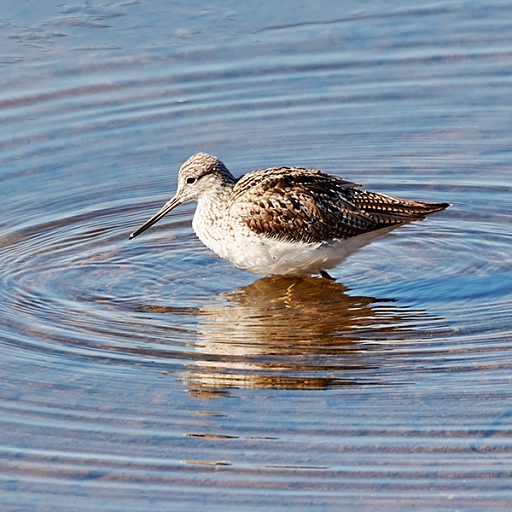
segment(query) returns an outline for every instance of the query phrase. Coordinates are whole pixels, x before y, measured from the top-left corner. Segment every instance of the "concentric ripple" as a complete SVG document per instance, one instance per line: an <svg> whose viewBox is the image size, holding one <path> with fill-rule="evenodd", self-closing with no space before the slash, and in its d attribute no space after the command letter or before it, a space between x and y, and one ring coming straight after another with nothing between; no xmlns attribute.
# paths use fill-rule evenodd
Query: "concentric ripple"
<svg viewBox="0 0 512 512"><path fill-rule="evenodd" d="M387 298L360 297L350 294L344 285L320 279L260 279L247 286L223 292L215 275L221 268L235 276L251 277L212 257L191 232L190 211L177 212L171 221L138 244L128 241L119 219L134 219L139 216L140 208L99 205L93 212L72 214L68 217L23 228L4 238L5 267L0 274L2 285L1 311L5 321L5 332L14 338L18 350L22 339L26 350L51 353L56 362L61 358L111 360L118 364L139 363L158 363L168 369L181 360L218 367L220 376L224 364L241 372L238 377L230 376L229 388L238 378L244 387L251 378L244 373L263 374L264 379L276 378L313 386L349 382L352 365L356 375L363 375L372 343L377 340L391 342L406 336L422 337L419 331L445 325L445 320L424 310L398 306ZM375 377L374 367L369 364L368 383ZM290 333L290 324L299 327ZM364 356L359 355L364 343ZM340 352L344 361L339 365Z"/></svg>

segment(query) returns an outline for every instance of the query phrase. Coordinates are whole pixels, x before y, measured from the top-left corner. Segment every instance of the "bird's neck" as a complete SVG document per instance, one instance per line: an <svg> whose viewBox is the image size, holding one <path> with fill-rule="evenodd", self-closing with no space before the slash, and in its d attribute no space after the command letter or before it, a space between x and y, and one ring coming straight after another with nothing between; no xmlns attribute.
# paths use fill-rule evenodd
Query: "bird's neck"
<svg viewBox="0 0 512 512"><path fill-rule="evenodd" d="M235 181L217 180L197 199L197 206L194 218L194 224L201 223L205 228L209 229L216 224L218 220L224 213L233 189Z"/></svg>
<svg viewBox="0 0 512 512"><path fill-rule="evenodd" d="M219 211L223 211L222 205L225 204L228 199L231 195L235 182L234 178L230 179L215 180L203 193L198 200L198 206L202 209L211 209Z"/></svg>
<svg viewBox="0 0 512 512"><path fill-rule="evenodd" d="M234 183L226 182L212 184L211 188L204 192L197 202L197 206L192 223L194 231L204 244L216 253L222 257L226 257L223 252L223 243L222 241L226 231L224 215L228 206Z"/></svg>

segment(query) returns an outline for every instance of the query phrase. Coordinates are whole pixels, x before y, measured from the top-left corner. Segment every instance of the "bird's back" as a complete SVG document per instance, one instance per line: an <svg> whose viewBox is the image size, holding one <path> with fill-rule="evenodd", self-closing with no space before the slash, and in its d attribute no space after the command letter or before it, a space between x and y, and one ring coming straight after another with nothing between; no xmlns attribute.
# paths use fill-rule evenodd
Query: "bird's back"
<svg viewBox="0 0 512 512"><path fill-rule="evenodd" d="M291 167L281 167L250 172L238 179L233 189L231 197L231 205L236 204L247 226L256 233L285 240L310 243L349 238L372 231L421 219L429 214L447 207L447 203L431 203L394 198L386 195L362 190L360 186L346 179L316 170Z"/></svg>

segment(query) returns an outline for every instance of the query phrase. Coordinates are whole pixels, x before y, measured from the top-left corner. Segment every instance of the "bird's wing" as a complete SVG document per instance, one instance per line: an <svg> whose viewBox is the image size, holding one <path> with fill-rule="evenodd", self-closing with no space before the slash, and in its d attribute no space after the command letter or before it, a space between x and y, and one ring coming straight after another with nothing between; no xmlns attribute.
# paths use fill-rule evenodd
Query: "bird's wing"
<svg viewBox="0 0 512 512"><path fill-rule="evenodd" d="M320 171L296 168L288 168L284 167L251 172L245 175L237 182L233 190L232 200L240 205L242 218L249 228L257 233L290 241L319 242L331 239L349 238L377 228L375 221L353 203L353 192L358 189L358 185L342 178L325 174Z"/></svg>
<svg viewBox="0 0 512 512"><path fill-rule="evenodd" d="M356 184L348 180L316 170L282 167L251 172L241 177L234 186L232 200L240 205L242 221L254 232L272 237L291 241L318 242L334 239L350 238L367 232L424 218L427 214L444 209L449 205L445 203L428 203L420 201L410 201L363 190Z"/></svg>
<svg viewBox="0 0 512 512"><path fill-rule="evenodd" d="M446 208L451 205L448 203L433 203L421 201L416 201L397 198L378 193L357 189L352 190L352 199L356 208L369 215L378 226L384 226L403 223L422 219L427 215Z"/></svg>

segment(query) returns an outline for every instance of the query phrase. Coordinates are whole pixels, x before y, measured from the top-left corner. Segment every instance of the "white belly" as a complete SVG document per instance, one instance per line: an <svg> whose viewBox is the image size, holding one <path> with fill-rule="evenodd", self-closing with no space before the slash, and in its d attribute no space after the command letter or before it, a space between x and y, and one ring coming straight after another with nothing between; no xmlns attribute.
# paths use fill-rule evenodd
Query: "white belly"
<svg viewBox="0 0 512 512"><path fill-rule="evenodd" d="M390 231L395 226L367 233L347 239L341 239L318 243L308 243L284 241L256 234L243 224L228 224L219 219L215 222L206 224L203 220L209 216L198 215L197 210L193 220L193 228L199 238L205 245L222 258L226 259L238 267L261 275L279 275L300 276L318 274L323 270L334 268L351 254L367 244L376 237Z"/></svg>

